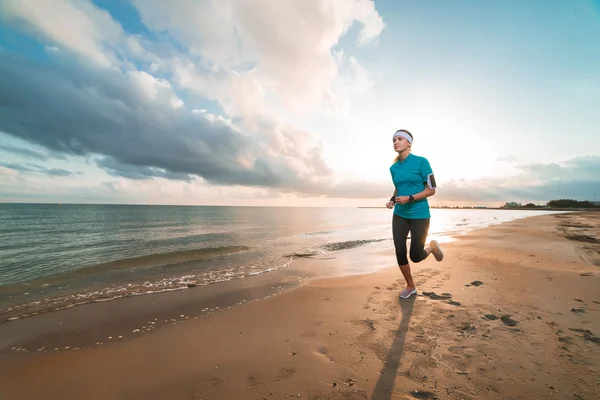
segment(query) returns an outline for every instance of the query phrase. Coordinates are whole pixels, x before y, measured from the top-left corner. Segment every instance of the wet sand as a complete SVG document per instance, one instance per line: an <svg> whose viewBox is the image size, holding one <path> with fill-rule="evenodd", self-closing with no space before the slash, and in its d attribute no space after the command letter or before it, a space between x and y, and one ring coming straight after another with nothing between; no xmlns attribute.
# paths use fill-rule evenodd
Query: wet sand
<svg viewBox="0 0 600 400"><path fill-rule="evenodd" d="M412 267L420 294L407 300L397 298L404 285L392 252L375 255L390 260L390 267L373 274L297 282L281 281L281 289L259 279L252 283L204 288L82 306L0 325L0 399L416 399L596 399L600 389L600 212L537 216L478 230L444 246L445 260L438 264L432 257ZM294 268L307 273L335 268L342 260L304 260ZM266 300L239 303L243 299L272 290L274 295ZM214 309L216 304L229 303L235 307Z"/></svg>

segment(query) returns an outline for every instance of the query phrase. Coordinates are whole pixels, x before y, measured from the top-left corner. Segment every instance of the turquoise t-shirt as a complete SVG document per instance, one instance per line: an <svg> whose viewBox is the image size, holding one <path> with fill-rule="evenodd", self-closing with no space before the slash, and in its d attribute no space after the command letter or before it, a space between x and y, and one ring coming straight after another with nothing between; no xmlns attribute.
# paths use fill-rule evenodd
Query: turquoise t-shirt
<svg viewBox="0 0 600 400"><path fill-rule="evenodd" d="M393 183L396 189L396 196L405 196L414 195L424 190L426 184L431 188L435 188L436 184L431 166L426 158L409 154L403 162L399 161L395 162L390 168ZM430 218L430 210L427 198L403 204L395 203L394 213L404 218L411 219L415 219Z"/></svg>

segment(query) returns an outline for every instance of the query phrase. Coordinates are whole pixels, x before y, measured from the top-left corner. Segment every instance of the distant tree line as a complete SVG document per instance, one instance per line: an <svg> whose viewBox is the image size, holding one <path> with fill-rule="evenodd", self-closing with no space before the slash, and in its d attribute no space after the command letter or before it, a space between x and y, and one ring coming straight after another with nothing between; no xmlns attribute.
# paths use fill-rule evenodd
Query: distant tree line
<svg viewBox="0 0 600 400"><path fill-rule="evenodd" d="M537 205L533 203L528 203L524 205L520 203L511 202L507 202L502 208L600 208L600 204L589 201L581 201L570 199L559 199L557 200L552 200L548 202L544 205Z"/></svg>
<svg viewBox="0 0 600 400"><path fill-rule="evenodd" d="M595 203L588 201L580 201L569 199L560 199L558 200L552 200L547 203L547 207L558 208L591 208L600 207L600 205L596 205Z"/></svg>

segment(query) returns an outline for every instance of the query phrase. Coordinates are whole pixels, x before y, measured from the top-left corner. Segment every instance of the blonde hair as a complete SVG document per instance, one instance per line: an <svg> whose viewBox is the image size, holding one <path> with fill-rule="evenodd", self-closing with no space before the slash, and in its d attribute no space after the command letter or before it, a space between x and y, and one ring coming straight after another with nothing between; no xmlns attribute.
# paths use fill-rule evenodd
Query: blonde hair
<svg viewBox="0 0 600 400"><path fill-rule="evenodd" d="M408 134L412 139L413 137L413 135L409 131L404 129L399 129L401 130L398 130L394 133L400 132L404 132ZM394 163L398 162L400 158L400 154L397 154L397 155L394 160ZM409 143L409 153L410 151L412 144L413 143Z"/></svg>

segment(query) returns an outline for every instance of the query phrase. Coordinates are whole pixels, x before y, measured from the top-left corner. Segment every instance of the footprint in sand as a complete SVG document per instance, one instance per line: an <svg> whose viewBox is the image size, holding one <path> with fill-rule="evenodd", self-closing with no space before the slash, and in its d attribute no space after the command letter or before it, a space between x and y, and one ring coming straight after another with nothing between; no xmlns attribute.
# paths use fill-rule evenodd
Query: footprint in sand
<svg viewBox="0 0 600 400"><path fill-rule="evenodd" d="M569 328L569 330L576 332L583 333L582 337L586 340L593 342L593 343L600 344L600 338L596 336L589 330L585 329L573 328Z"/></svg>
<svg viewBox="0 0 600 400"><path fill-rule="evenodd" d="M277 376L276 380L286 379L290 377L296 373L296 369L291 367L283 367L285 368L281 368L279 371L278 378Z"/></svg>
<svg viewBox="0 0 600 400"><path fill-rule="evenodd" d="M464 322L462 326L459 327L459 330L461 334L472 334L476 332L477 331L477 327L468 322Z"/></svg>
<svg viewBox="0 0 600 400"><path fill-rule="evenodd" d="M328 353L328 350L324 347L320 347L316 349L315 348L314 353L325 358L331 362L335 361L334 360Z"/></svg>
<svg viewBox="0 0 600 400"><path fill-rule="evenodd" d="M450 293L443 293L439 295L434 292L422 292L422 296L423 295L430 298L432 300L448 300L452 298L452 294Z"/></svg>
<svg viewBox="0 0 600 400"><path fill-rule="evenodd" d="M518 321L510 318L509 316L505 315L500 318L505 325L512 327L517 325L518 323Z"/></svg>
<svg viewBox="0 0 600 400"><path fill-rule="evenodd" d="M419 399L437 399L437 395L435 393L426 391L419 391L415 390L408 393L414 398Z"/></svg>
<svg viewBox="0 0 600 400"><path fill-rule="evenodd" d="M371 331L375 331L376 329L374 325L373 321L369 320L364 320L360 321L363 322Z"/></svg>
<svg viewBox="0 0 600 400"><path fill-rule="evenodd" d="M257 374L249 374L246 378L247 386L248 384L249 388L254 388L257 386L258 386L263 383Z"/></svg>

